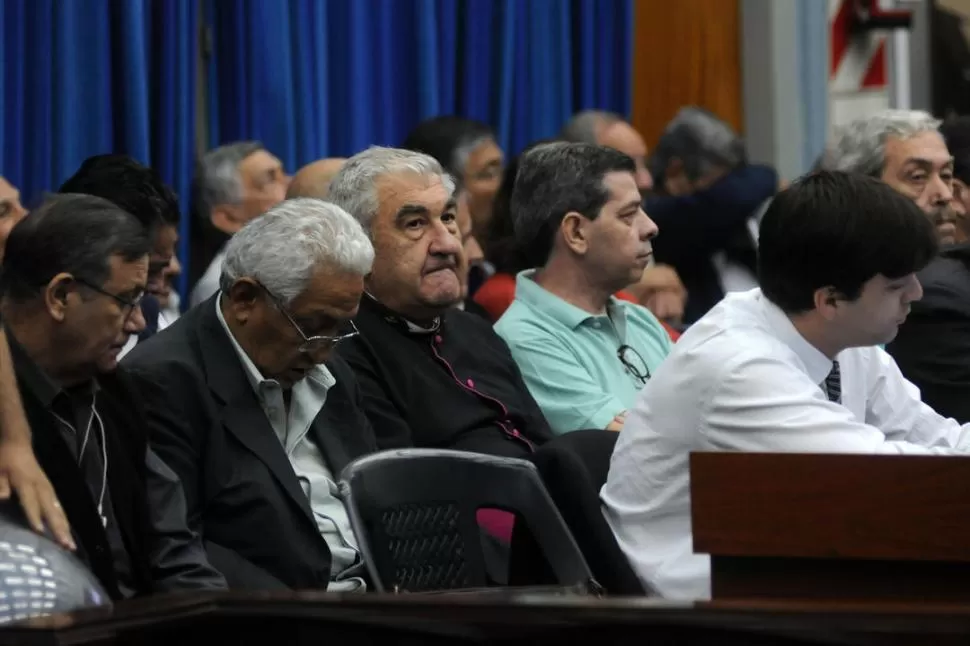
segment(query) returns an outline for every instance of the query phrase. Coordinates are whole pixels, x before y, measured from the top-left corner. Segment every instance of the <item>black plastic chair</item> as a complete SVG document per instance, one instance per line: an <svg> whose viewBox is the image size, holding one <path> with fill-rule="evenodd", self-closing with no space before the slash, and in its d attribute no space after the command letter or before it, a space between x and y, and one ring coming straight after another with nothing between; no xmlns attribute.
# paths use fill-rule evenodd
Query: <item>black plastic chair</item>
<svg viewBox="0 0 970 646"><path fill-rule="evenodd" d="M596 580L603 586L608 594L643 596L646 592L618 544L602 513L599 493L607 478L612 454L619 434L602 430L581 430L560 436L538 448L532 457L545 486L584 555ZM511 561L511 582L546 580L549 576L547 568L537 556L538 549L530 537L521 535L517 532L514 537Z"/></svg>
<svg viewBox="0 0 970 646"><path fill-rule="evenodd" d="M498 509L516 514L516 525L525 524L533 534L559 585L592 591L597 588L579 548L541 482L534 465L527 461L456 451L428 449L406 449L381 452L359 459L347 466L341 475L340 489L370 577L377 591L423 592L484 587L489 586L477 512L482 509Z"/></svg>
<svg viewBox="0 0 970 646"><path fill-rule="evenodd" d="M28 528L15 499L0 504L0 624L35 617L71 611L94 606L111 605L111 600L94 575L74 556L61 548L49 538L35 533Z"/></svg>

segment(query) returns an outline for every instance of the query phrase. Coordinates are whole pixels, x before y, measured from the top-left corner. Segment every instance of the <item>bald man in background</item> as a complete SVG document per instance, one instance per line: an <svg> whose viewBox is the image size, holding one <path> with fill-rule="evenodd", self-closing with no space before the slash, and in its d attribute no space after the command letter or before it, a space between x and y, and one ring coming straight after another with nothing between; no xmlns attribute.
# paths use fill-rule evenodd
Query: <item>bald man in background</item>
<svg viewBox="0 0 970 646"><path fill-rule="evenodd" d="M311 163L303 167L293 176L286 195L287 199L299 197L308 197L320 199L325 199L328 193L331 180L343 166L346 160L345 158L325 158Z"/></svg>

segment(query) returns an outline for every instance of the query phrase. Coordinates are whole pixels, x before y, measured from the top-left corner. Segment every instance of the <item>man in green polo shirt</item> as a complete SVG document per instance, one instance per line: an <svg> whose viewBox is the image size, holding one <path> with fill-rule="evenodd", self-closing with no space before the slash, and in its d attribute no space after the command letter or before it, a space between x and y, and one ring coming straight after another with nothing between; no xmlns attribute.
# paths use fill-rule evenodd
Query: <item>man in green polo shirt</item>
<svg viewBox="0 0 970 646"><path fill-rule="evenodd" d="M523 156L513 190L511 207L517 240L540 267L517 275L515 300L495 327L508 344L527 385L553 430L560 434L581 429L621 430L628 409L672 346L667 332L645 307L616 299L612 294L638 281L651 258L651 241L659 229L642 209L633 160L620 152L600 146L558 142L537 147Z"/></svg>

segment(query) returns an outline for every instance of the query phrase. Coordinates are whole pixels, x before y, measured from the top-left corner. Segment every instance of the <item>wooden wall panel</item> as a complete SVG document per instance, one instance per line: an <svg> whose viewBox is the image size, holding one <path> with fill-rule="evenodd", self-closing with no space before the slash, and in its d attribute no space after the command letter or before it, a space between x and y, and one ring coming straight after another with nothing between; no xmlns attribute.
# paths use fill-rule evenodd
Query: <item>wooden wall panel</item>
<svg viewBox="0 0 970 646"><path fill-rule="evenodd" d="M743 128L739 0L635 0L635 12L633 102L632 123L644 136L649 147L654 145L668 122L681 106L698 105L715 113L741 132Z"/></svg>

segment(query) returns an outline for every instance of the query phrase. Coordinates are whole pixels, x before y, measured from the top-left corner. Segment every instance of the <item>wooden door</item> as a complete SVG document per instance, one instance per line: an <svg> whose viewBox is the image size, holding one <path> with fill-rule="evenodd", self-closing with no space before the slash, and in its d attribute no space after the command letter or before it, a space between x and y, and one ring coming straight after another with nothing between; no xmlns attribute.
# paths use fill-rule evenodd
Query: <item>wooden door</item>
<svg viewBox="0 0 970 646"><path fill-rule="evenodd" d="M635 12L633 102L632 123L642 133L650 147L655 144L666 124L683 105L697 105L713 112L730 124L740 133L743 129L740 24L739 0L635 0Z"/></svg>

